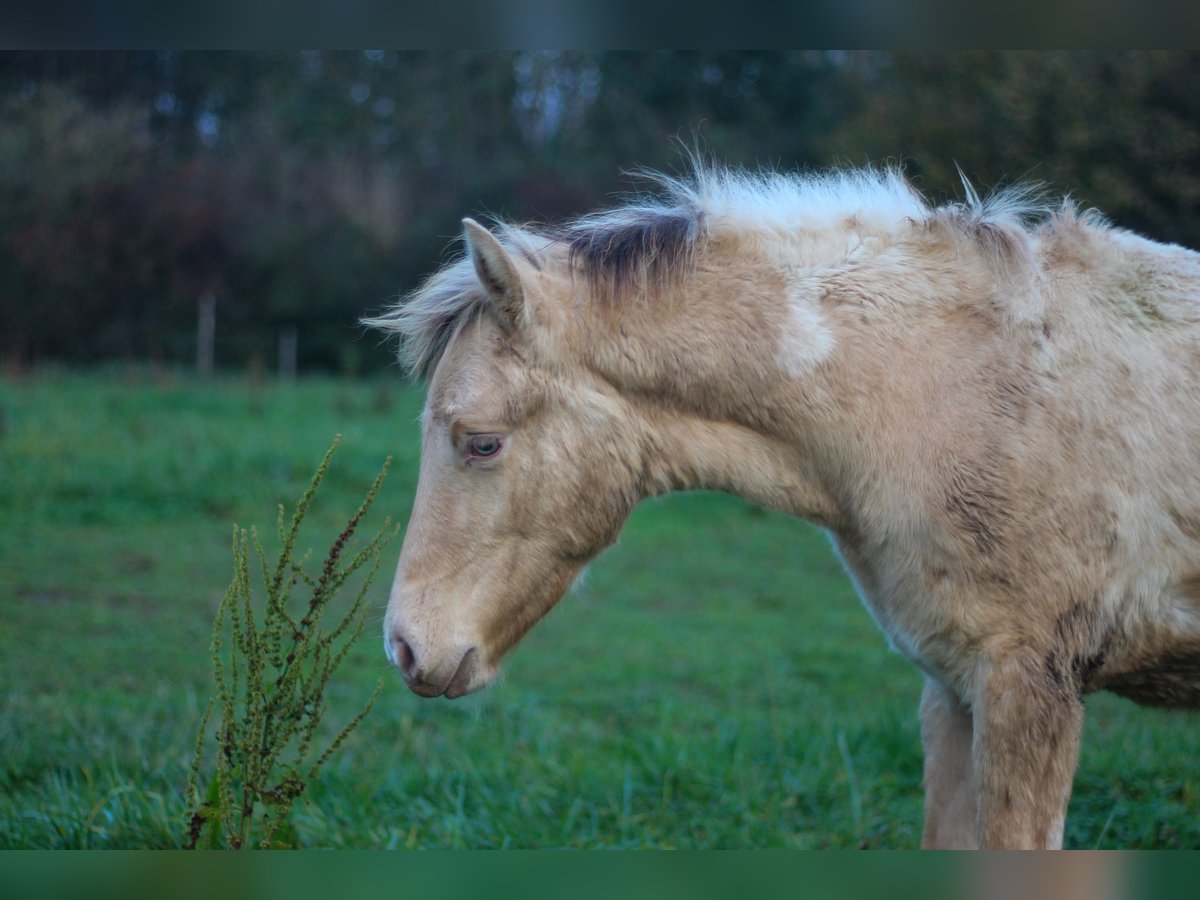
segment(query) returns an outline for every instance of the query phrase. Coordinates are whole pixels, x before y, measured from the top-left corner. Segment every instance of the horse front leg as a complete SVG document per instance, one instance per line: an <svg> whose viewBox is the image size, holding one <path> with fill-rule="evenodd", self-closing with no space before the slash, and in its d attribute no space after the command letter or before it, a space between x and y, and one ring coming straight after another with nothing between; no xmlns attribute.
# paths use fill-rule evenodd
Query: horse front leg
<svg viewBox="0 0 1200 900"><path fill-rule="evenodd" d="M926 678L920 708L924 757L925 815L922 847L928 849L974 849L978 847L976 795L973 774L972 749L973 729L971 712L954 694L932 679Z"/></svg>
<svg viewBox="0 0 1200 900"><path fill-rule="evenodd" d="M979 838L984 849L1061 849L1066 812L1077 762L1083 715L1082 699L1072 685L1053 675L1054 669L1034 655L1022 652L991 660L984 668L973 707L974 727L973 758L977 790Z"/></svg>

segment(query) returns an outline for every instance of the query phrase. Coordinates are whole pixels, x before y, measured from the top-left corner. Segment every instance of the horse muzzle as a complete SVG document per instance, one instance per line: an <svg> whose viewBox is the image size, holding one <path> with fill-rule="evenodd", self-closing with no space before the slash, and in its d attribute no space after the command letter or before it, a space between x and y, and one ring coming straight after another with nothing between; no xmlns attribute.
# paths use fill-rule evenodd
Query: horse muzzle
<svg viewBox="0 0 1200 900"><path fill-rule="evenodd" d="M485 686L490 679L484 676L478 649L473 646L456 650L435 660L432 654L414 649L414 644L398 630L385 631L385 652L389 660L400 672L410 690L420 696L428 698L444 696L448 699L454 699Z"/></svg>

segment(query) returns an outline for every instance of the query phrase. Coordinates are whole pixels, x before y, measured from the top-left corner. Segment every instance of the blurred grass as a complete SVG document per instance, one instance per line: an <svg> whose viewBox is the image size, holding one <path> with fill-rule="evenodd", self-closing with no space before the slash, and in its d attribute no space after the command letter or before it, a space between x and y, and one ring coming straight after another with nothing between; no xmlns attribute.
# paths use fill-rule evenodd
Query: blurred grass
<svg viewBox="0 0 1200 900"><path fill-rule="evenodd" d="M455 703L419 700L391 675L373 633L359 643L332 686L332 722L352 714L383 672L391 682L374 710L295 812L303 843L321 847L912 847L919 841L921 756L915 710L920 688L918 673L887 649L818 530L717 494L686 494L647 503L634 514L619 545L591 566L586 580L512 654L498 686ZM208 643L217 602L230 578L231 523L272 531L276 503L295 501L335 432L346 435L311 516L306 539L320 552L354 509L386 454L397 457L373 515L406 518L417 473L421 392L398 381L304 380L293 386L230 379L203 384L167 375L118 370L91 374L47 372L26 380L0 382L0 622L0 847L152 847L178 844L185 812L182 794L195 729L209 692ZM1200 718L1137 708L1114 697L1093 696L1067 837L1071 847L1200 847ZM386 574L377 588L377 621L386 598Z"/></svg>

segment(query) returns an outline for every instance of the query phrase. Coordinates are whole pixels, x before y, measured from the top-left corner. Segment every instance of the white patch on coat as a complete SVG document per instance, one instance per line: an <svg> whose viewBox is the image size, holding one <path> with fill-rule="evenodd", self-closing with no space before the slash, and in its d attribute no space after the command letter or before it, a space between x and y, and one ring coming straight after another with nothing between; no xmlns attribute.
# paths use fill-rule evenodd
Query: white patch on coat
<svg viewBox="0 0 1200 900"><path fill-rule="evenodd" d="M802 377L810 373L832 353L835 343L833 334L820 313L815 293L804 284L790 287L787 306L789 312L776 349L776 361L786 374L793 377Z"/></svg>

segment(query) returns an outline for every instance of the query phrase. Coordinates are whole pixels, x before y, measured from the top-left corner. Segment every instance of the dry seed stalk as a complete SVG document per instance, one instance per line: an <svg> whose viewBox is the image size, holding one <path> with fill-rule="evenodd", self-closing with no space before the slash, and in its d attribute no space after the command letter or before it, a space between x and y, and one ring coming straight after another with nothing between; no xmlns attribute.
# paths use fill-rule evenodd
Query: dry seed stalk
<svg viewBox="0 0 1200 900"><path fill-rule="evenodd" d="M214 626L211 653L216 692L202 720L187 788L190 808L183 847L239 848L279 846L293 805L324 765L371 709L383 684L313 762L308 760L325 705L326 689L332 675L365 626L365 597L380 563L383 547L397 532L388 519L366 545L343 561L356 530L377 496L392 459L388 458L360 506L330 547L317 579L304 570L308 557L294 558L297 535L341 439L339 434L324 457L285 529L282 505L277 520L280 549L272 567L256 530L233 529L234 577L219 606ZM322 629L323 614L348 579L366 566L366 575L345 616L330 630ZM209 717L215 708L221 713L216 730L215 768L206 780L202 775ZM267 601L258 621L250 572L251 548L257 557ZM294 589L301 583L312 590L298 617L288 611Z"/></svg>

